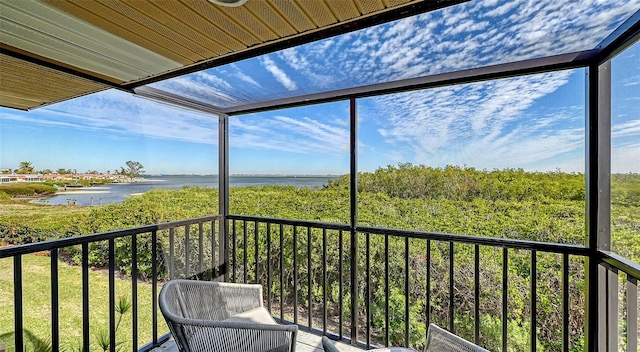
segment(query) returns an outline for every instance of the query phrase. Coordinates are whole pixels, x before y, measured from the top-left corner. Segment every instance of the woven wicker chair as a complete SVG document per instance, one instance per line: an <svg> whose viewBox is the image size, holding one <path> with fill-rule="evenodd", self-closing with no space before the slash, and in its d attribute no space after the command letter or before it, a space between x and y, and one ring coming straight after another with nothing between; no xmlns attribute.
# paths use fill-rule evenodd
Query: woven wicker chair
<svg viewBox="0 0 640 352"><path fill-rule="evenodd" d="M270 352L295 352L297 325L280 325L275 322L268 311L263 306L262 289L261 285L254 285L188 280L172 280L165 284L160 293L159 300L160 308L180 352L224 352L247 351Z"/></svg>
<svg viewBox="0 0 640 352"><path fill-rule="evenodd" d="M459 337L441 328L434 324L430 324L428 330L426 343L424 352L489 352L489 351Z"/></svg>

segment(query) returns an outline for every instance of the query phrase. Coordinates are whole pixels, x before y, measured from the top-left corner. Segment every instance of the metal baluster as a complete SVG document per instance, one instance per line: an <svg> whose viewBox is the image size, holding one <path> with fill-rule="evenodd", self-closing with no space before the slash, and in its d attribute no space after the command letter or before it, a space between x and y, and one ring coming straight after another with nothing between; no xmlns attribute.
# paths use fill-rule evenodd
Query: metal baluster
<svg viewBox="0 0 640 352"><path fill-rule="evenodd" d="M271 264L272 260L271 239L271 223L266 223L266 235L267 257L267 291L268 301L267 303L268 309L271 313L272 297L272 276L271 278L272 273Z"/></svg>
<svg viewBox="0 0 640 352"><path fill-rule="evenodd" d="M108 257L109 265L109 308L109 326L110 342L109 346L110 352L116 352L116 321L115 312L114 308L116 304L115 299L115 240L110 238L109 243Z"/></svg>
<svg viewBox="0 0 640 352"><path fill-rule="evenodd" d="M280 224L280 238L279 242L280 248L280 287L280 318L284 320L284 291L285 287L284 276L284 238L284 229L283 224Z"/></svg>
<svg viewBox="0 0 640 352"><path fill-rule="evenodd" d="M502 294L502 352L508 352L507 330L508 316L508 311L507 313L508 305L508 248L504 247L503 250L503 271Z"/></svg>
<svg viewBox="0 0 640 352"><path fill-rule="evenodd" d="M234 218L232 221L232 256L233 260L232 275L232 282L237 282L237 277L236 273L237 267L236 244L236 221Z"/></svg>
<svg viewBox="0 0 640 352"><path fill-rule="evenodd" d="M175 277L175 248L174 239L175 241L174 234L174 229L173 227L169 229L169 243L170 247L169 252L170 252L169 259L169 263L170 279L174 279Z"/></svg>
<svg viewBox="0 0 640 352"><path fill-rule="evenodd" d="M311 228L307 226L307 280L308 308L308 330L311 331L313 327L312 318L312 307L313 309L311 290L312 292L312 276L311 278L312 271L312 267L311 252L312 248L311 241Z"/></svg>
<svg viewBox="0 0 640 352"><path fill-rule="evenodd" d="M480 344L480 279L480 274L479 276L480 268L480 249L478 243L474 247L474 262L475 266L474 275L474 287L475 285L474 294L474 340L476 344Z"/></svg>
<svg viewBox="0 0 640 352"><path fill-rule="evenodd" d="M371 308L370 310L371 302L371 294L370 255L370 234L366 232L365 239L366 273L366 321L366 342L367 348L371 348Z"/></svg>
<svg viewBox="0 0 640 352"><path fill-rule="evenodd" d="M531 314L530 318L531 322L530 329L530 338L531 352L535 352L536 350L537 330L536 332L537 322L537 254L535 250L531 250L531 289L530 296Z"/></svg>
<svg viewBox="0 0 640 352"><path fill-rule="evenodd" d="M339 292L339 330L340 340L344 339L343 338L343 316L344 312L343 305L343 279L344 281L343 274L343 232L341 229L339 232Z"/></svg>
<svg viewBox="0 0 640 352"><path fill-rule="evenodd" d="M627 304L627 329L626 333L627 343L627 352L631 352L638 351L639 346L638 345L638 279L627 274L626 290L627 298L626 296Z"/></svg>
<svg viewBox="0 0 640 352"><path fill-rule="evenodd" d="M454 277L454 242L450 241L449 244L449 253L450 251L449 260L449 274L450 272L449 279L449 331L455 334L454 313L454 282L455 284Z"/></svg>
<svg viewBox="0 0 640 352"><path fill-rule="evenodd" d="M570 305L569 296L569 257L567 253L562 254L563 261L562 268L562 349L564 352L568 352L569 350L570 333L569 328L569 303Z"/></svg>
<svg viewBox="0 0 640 352"><path fill-rule="evenodd" d="M157 332L158 325L157 312L158 306L157 297L158 299L157 286L157 257L158 259L157 250L157 231L153 230L151 235L152 247L152 299L152 341L154 345L157 344L158 338L158 330Z"/></svg>
<svg viewBox="0 0 640 352"><path fill-rule="evenodd" d="M410 257L409 248L409 238L405 236L404 240L405 248L405 259L404 268L405 273L404 278L405 302L405 329L404 333L405 341L405 347L409 347L410 343L410 335L409 331L410 327L409 304L409 298L410 294L409 289L409 255Z"/></svg>
<svg viewBox="0 0 640 352"><path fill-rule="evenodd" d="M390 293L389 280L389 235L385 233L384 249L385 247L385 260L384 264L385 270L384 268L385 274L385 346L390 346L389 321L389 297Z"/></svg>
<svg viewBox="0 0 640 352"><path fill-rule="evenodd" d="M323 228L322 237L322 262L323 284L323 318L322 316L323 324L323 335L326 335L327 329L327 262L327 236L326 229Z"/></svg>
<svg viewBox="0 0 640 352"><path fill-rule="evenodd" d="M138 347L138 305L137 282L138 277L137 254L137 235L133 233L132 238L131 250L132 258L131 270L132 294L132 352L137 352Z"/></svg>
<svg viewBox="0 0 640 352"><path fill-rule="evenodd" d="M248 264L248 256L247 235L247 221L243 219L243 278L242 282L244 283L248 283L248 278L247 280L248 274L247 270Z"/></svg>
<svg viewBox="0 0 640 352"><path fill-rule="evenodd" d="M185 246L185 267L184 278L188 278L190 275L190 225L185 225L185 242L184 240Z"/></svg>
<svg viewBox="0 0 640 352"><path fill-rule="evenodd" d="M90 326L89 303L89 276L88 253L88 243L82 243L82 256L81 260L82 266L82 303L83 307L82 322L83 347L84 351L89 351L90 343Z"/></svg>
<svg viewBox="0 0 640 352"><path fill-rule="evenodd" d="M199 239L199 254L198 252L199 258L199 263L198 274L200 275L204 273L203 256L204 258L203 246L204 248L203 229L203 225L204 225L201 221L198 225Z"/></svg>
<svg viewBox="0 0 640 352"><path fill-rule="evenodd" d="M256 284L260 283L259 274L259 231L258 222L254 220L254 248L255 254L254 252L255 268L255 282Z"/></svg>
<svg viewBox="0 0 640 352"><path fill-rule="evenodd" d="M52 340L51 342L52 352L58 352L60 348L59 332L59 283L58 260L58 249L50 249L51 277L51 332Z"/></svg>
<svg viewBox="0 0 640 352"><path fill-rule="evenodd" d="M14 337L15 351L24 351L24 338L23 333L24 329L23 310L23 291L22 268L22 255L17 255L13 257L14 271L14 318L15 316L14 325L15 336Z"/></svg>
<svg viewBox="0 0 640 352"><path fill-rule="evenodd" d="M298 324L298 285L297 287L298 282L297 261L298 254L297 243L297 226L293 225L293 279L294 288L293 286L294 302L294 323Z"/></svg>

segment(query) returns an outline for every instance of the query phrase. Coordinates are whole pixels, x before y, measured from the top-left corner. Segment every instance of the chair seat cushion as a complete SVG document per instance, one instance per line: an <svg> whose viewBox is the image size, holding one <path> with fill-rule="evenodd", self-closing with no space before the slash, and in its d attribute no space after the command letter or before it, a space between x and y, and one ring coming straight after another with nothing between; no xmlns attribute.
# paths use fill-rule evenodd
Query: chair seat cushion
<svg viewBox="0 0 640 352"><path fill-rule="evenodd" d="M269 324L273 325L277 324L270 314L268 310L263 307L259 307L243 312L239 313L228 318L223 320L225 322L248 323Z"/></svg>

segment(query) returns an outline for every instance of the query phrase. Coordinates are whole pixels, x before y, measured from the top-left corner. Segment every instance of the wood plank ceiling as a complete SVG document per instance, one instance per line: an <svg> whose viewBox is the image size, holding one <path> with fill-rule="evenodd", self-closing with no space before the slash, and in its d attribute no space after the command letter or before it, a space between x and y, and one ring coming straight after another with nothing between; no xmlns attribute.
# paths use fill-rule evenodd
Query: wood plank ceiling
<svg viewBox="0 0 640 352"><path fill-rule="evenodd" d="M274 51L284 48L462 2L457 0L249 0L237 7L226 7L203 0L0 0L0 106L26 110L111 88L129 90L148 83Z"/></svg>

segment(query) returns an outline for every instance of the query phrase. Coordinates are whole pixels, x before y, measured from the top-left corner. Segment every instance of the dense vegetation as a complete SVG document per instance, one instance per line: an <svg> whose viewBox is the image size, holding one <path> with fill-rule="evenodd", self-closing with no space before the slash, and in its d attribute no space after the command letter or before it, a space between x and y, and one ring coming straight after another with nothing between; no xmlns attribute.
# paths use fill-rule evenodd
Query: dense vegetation
<svg viewBox="0 0 640 352"><path fill-rule="evenodd" d="M49 195L54 194L57 190L54 186L42 183L24 183L22 184L8 184L0 186L0 199L8 199L12 197L25 196L36 196Z"/></svg>
<svg viewBox="0 0 640 352"><path fill-rule="evenodd" d="M585 192L583 175L558 172L530 173L515 169L486 171L470 168L448 167L443 169L402 164L358 175L358 216L360 224L380 227L579 244L585 243ZM217 189L186 188L178 191L155 190L126 200L121 204L87 208L76 207L72 214L68 207L41 206L21 204L22 212L0 212L0 237L8 244L37 241L51 238L85 234L208 215L217 214ZM432 322L446 326L449 319L448 259L451 254L448 242L429 242L431 303L426 305L427 242L409 239L409 273L405 272L405 239L390 237L388 250L390 279L389 310L390 344L404 344L404 323L410 320L411 346L419 347L424 342L424 318L428 306ZM266 226L236 225L236 258L234 262L239 280L255 280L255 264L249 261L245 279L243 257L253 258L258 240L260 282L266 284L266 258L271 258L274 272L279 270L278 256L284 254L283 282L274 279L272 290L276 298L282 290L289 305L297 294L303 313L310 305L306 298L310 288L314 310L322 309L318 304L322 299L322 231L297 228L298 291L293 293L293 227L269 229L273 246L271 254L266 252ZM345 176L320 189L302 189L286 186L273 186L233 188L230 195L231 213L338 223L349 223L349 179ZM614 250L637 262L640 258L640 175L612 175L612 233ZM537 256L537 299L539 350L559 350L561 323L560 317L561 256L539 252ZM501 345L502 248L482 246L480 250L481 324L481 342L492 350ZM527 349L530 311L529 294L531 252L509 250L509 292L508 339L511 350L518 351ZM455 265L454 319L459 335L473 339L474 246L454 245ZM364 274L359 277L359 301L364 302L367 294L371 293L372 335L375 342L384 341L385 289L385 237L380 235L370 235L371 285L368 292ZM327 254L329 313L335 327L338 303L342 300L345 309L344 322L349 321L349 233L343 236L343 257L338 256L339 233L329 230ZM570 319L572 350L581 349L584 318L584 259L571 256ZM149 238L140 238L138 248L141 277L149 277ZM117 264L124 272L130 273L128 241L119 241ZM104 244L92 245L91 265L104 266ZM359 234L360 273L365 273L365 234ZM340 297L338 269L342 262L344 294ZM404 303L407 296L410 303L409 317L405 316ZM68 249L69 258L78 258L75 249ZM306 267L307 254L312 258L312 268ZM404 286L405 276L409 278L408 296ZM279 237L283 236L284 248L278 248ZM30 214L36 220L28 221L22 214ZM17 205L5 201L0 208ZM366 316L363 304L358 315ZM308 238L313 250L307 253ZM309 275L312 281L311 287L306 287ZM37 215L58 213L62 216ZM242 235L245 230L247 234L246 244Z"/></svg>
<svg viewBox="0 0 640 352"><path fill-rule="evenodd" d="M38 197L52 195L57 192L59 187L64 187L68 185L87 187L93 185L111 183L111 180L107 179L81 179L77 180L65 180L61 181L51 180L44 182L31 182L9 183L0 185L0 200L5 200L16 197Z"/></svg>

